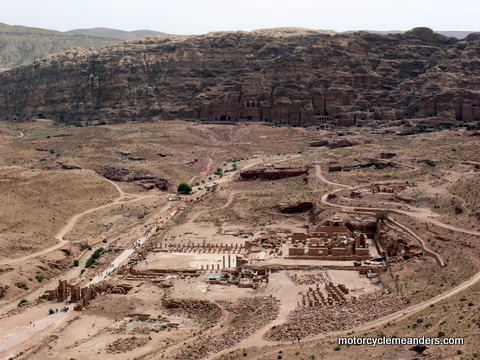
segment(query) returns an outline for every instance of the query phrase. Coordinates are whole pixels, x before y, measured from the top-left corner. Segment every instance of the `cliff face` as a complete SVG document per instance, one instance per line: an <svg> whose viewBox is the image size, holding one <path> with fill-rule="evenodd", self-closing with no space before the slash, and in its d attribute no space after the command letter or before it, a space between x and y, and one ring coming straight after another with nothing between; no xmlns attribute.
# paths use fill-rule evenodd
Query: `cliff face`
<svg viewBox="0 0 480 360"><path fill-rule="evenodd" d="M95 51L73 50L41 60L30 66L25 66L0 73L0 115L10 119L25 119L42 116L70 123L90 121L120 122L155 118L170 119L199 119L223 121L263 121L300 126L327 123L350 125L370 120L386 120L425 117L468 122L480 119L480 33L472 34L461 40L438 35L426 28L417 28L402 34L378 35L362 32L351 34L328 34L317 31L288 29L217 33L191 37L152 37L133 41Z"/></svg>

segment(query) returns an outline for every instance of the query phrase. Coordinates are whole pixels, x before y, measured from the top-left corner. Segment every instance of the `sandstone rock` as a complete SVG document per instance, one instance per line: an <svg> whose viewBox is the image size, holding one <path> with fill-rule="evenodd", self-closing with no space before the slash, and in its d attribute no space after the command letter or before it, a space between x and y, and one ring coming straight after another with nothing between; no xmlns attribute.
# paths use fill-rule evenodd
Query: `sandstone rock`
<svg viewBox="0 0 480 360"><path fill-rule="evenodd" d="M156 177L152 177L138 178L139 177L135 178L135 183L140 186L146 190L150 190L156 188L159 190L163 191L167 191L171 189L172 185L169 180Z"/></svg>
<svg viewBox="0 0 480 360"><path fill-rule="evenodd" d="M156 188L163 191L168 191L172 185L167 179L163 179L155 176L149 175L137 175L135 171L122 168L118 168L110 166L104 166L98 171L100 175L108 179L113 181L124 182L134 182L145 190L150 190Z"/></svg>
<svg viewBox="0 0 480 360"><path fill-rule="evenodd" d="M427 348L427 346L425 345L416 345L410 348L409 349L409 350L414 351L418 353L423 353Z"/></svg>
<svg viewBox="0 0 480 360"><path fill-rule="evenodd" d="M383 159L390 159L398 155L395 153L380 153L380 158Z"/></svg>
<svg viewBox="0 0 480 360"><path fill-rule="evenodd" d="M314 205L312 202L300 202L300 203L288 205L277 205L274 207L274 211L282 213L286 213L288 214L295 213L299 213L307 211L313 209Z"/></svg>
<svg viewBox="0 0 480 360"><path fill-rule="evenodd" d="M240 178L243 180L254 180L258 179L271 180L275 180L307 174L307 170L303 168L277 167L264 167L266 168L261 168L244 171L240 172Z"/></svg>
<svg viewBox="0 0 480 360"><path fill-rule="evenodd" d="M106 352L110 354L122 354L126 352L131 351L138 347L144 346L149 342L148 338L143 338L129 337L131 338L119 339L107 345Z"/></svg>
<svg viewBox="0 0 480 360"><path fill-rule="evenodd" d="M356 142L348 140L349 139L342 139L337 141L331 142L327 145L330 149L334 149L346 147L350 147L357 144Z"/></svg>
<svg viewBox="0 0 480 360"><path fill-rule="evenodd" d="M81 167L74 165L62 163L59 163L62 169L69 170L74 170L81 169Z"/></svg>
<svg viewBox="0 0 480 360"><path fill-rule="evenodd" d="M301 338L325 332L344 330L352 328L381 317L402 307L401 301L384 298L380 292L375 293L360 295L358 299L347 306L336 304L331 305L307 308L297 308L290 313L285 323L271 328L264 336L265 339L273 341L296 341Z"/></svg>
<svg viewBox="0 0 480 360"><path fill-rule="evenodd" d="M397 165L396 163L379 159L369 159L365 162L360 162L349 165L343 166L339 165L335 163L329 163L329 172L350 171L358 169L374 167L377 169L384 169L390 167L396 167Z"/></svg>
<svg viewBox="0 0 480 360"><path fill-rule="evenodd" d="M428 159L424 159L422 160L417 160L418 163L424 163L432 167L436 166L439 162L440 161Z"/></svg>
<svg viewBox="0 0 480 360"><path fill-rule="evenodd" d="M113 181L124 182L129 182L133 181L134 177L132 172L130 170L112 167L110 166L104 166L99 172L102 176L108 179Z"/></svg>
<svg viewBox="0 0 480 360"><path fill-rule="evenodd" d="M313 142L312 142L308 145L311 147L321 147L326 146L330 143L326 140L321 140Z"/></svg>
<svg viewBox="0 0 480 360"><path fill-rule="evenodd" d="M70 124L85 123L125 122L133 120L166 119L202 119L214 121L263 121L294 126L343 125L361 125L368 122L427 118L434 122L469 123L480 120L480 69L478 58L480 47L480 34L472 34L461 40L441 36L426 28L417 28L402 34L372 34L365 32L350 34L330 34L319 31L292 30L287 32L272 30L249 32L227 32L187 37L172 36L143 38L96 50L72 50L38 60L34 64L0 73L0 116L10 120L22 120L42 116Z"/></svg>

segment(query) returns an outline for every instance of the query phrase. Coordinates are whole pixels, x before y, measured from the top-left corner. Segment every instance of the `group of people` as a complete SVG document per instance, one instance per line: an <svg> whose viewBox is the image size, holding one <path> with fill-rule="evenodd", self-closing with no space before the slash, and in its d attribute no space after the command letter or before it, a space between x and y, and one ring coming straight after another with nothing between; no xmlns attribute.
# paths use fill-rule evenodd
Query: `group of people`
<svg viewBox="0 0 480 360"><path fill-rule="evenodd" d="M98 277L105 278L112 275L119 270L128 267L138 264L140 262L144 262L147 267L148 263L146 259L146 258L142 258L144 259L135 259L129 260L127 264L117 267L116 268L114 264L111 264L110 267L113 268L111 271L104 272L97 275Z"/></svg>
<svg viewBox="0 0 480 360"><path fill-rule="evenodd" d="M148 264L146 258L143 259L139 259L131 260L125 265L117 267L112 263L109 267L113 269L112 270L98 274L97 276L101 278L105 278L112 275L119 270L136 264L141 261L144 261L146 267ZM162 227L165 222L159 219L163 218L159 218L156 225L152 226L143 233L141 237L128 247L128 249L132 249L135 251L150 234L155 226L156 230ZM165 215L165 220L169 220L169 215ZM174 215L171 213L170 217Z"/></svg>

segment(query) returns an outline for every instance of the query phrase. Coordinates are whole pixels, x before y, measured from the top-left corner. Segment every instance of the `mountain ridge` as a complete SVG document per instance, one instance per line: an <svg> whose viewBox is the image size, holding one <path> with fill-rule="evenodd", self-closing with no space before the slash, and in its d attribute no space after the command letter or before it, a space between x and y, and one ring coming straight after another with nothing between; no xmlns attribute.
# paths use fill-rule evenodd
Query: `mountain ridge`
<svg viewBox="0 0 480 360"><path fill-rule="evenodd" d="M416 28L401 34L373 34L364 32L332 35L321 31L284 29L284 34L268 30L227 32L195 36L144 37L97 50L71 50L65 53L38 60L34 64L0 74L0 114L12 120L27 120L33 117L44 116L68 123L125 122L133 120L170 119L190 119L220 121L263 121L294 126L308 126L329 123L348 126L371 121L402 120L421 117L446 122L463 122L480 121L480 33L472 34L461 40L440 35L427 28Z"/></svg>
<svg viewBox="0 0 480 360"><path fill-rule="evenodd" d="M124 41L134 40L146 36L171 36L173 35L147 29L131 31L127 31L101 27L94 28L76 29L64 32L20 25L11 25L0 23L0 71L22 65L31 64L36 59L42 58L54 53L62 52L75 47L86 48L98 48ZM453 31L439 31L443 35L463 38L472 32ZM285 32L286 29L302 29L296 28L283 27L281 28L253 30L252 32L259 31L269 31L273 36L277 32ZM331 30L321 30L303 29L305 31L323 32L332 34L341 33ZM397 31L385 32L372 30L368 33L402 33L405 31ZM358 31L348 31L347 33L360 32ZM193 36L191 35L178 35L181 36Z"/></svg>
<svg viewBox="0 0 480 360"><path fill-rule="evenodd" d="M98 48L120 42L118 39L112 39L81 35L76 35L64 33L59 31L36 28L0 23L0 70L24 65L33 63L36 59L43 58L54 53L60 53L75 47L86 48Z"/></svg>
<svg viewBox="0 0 480 360"><path fill-rule="evenodd" d="M170 35L165 33L146 29L131 31L127 31L109 28L98 27L96 28L76 29L68 31L64 33L79 35L86 35L90 36L99 37L113 38L121 40L132 40L146 36L159 36Z"/></svg>

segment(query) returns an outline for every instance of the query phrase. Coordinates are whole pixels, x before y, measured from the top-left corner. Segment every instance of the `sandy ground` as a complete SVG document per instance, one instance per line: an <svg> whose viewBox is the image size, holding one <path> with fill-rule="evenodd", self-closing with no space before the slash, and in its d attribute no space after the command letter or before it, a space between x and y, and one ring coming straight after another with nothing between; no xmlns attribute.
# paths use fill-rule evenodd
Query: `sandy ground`
<svg viewBox="0 0 480 360"><path fill-rule="evenodd" d="M66 312L59 311L53 315L49 315L49 309L59 310L63 305L56 303L48 303L43 305L29 309L24 313L6 318L1 320L0 335L0 358L7 359L14 356L29 346L56 330L66 320L70 319L77 314L72 311L73 307L70 305L63 306L70 306L70 311Z"/></svg>
<svg viewBox="0 0 480 360"><path fill-rule="evenodd" d="M188 298L194 294L196 298L212 300L228 300L247 295L270 294L280 299L280 314L274 321L262 328L234 347L227 349L224 353L247 347L268 345L261 337L272 326L284 322L289 312L297 306L301 291L305 291L310 285L294 285L285 271L271 274L269 285L256 291L228 286L208 285L201 278L179 279L172 277L175 283L171 296ZM66 320L74 316L72 312L47 315L52 304L45 304L20 314L1 320L0 333L0 356L8 357L27 348L40 339L66 324ZM99 319L93 328L90 324L93 318L86 314L79 322L76 333L72 330L59 346L72 345L76 341L83 342L77 351L81 351L79 359L88 359L96 356L101 349L118 337L112 334L101 334L101 328L111 327L114 319ZM223 261L218 254L186 254L158 253L148 255L147 262L138 264L138 269L188 267L197 268L210 262ZM474 285L480 278L480 273L460 285L424 302L410 306L406 309L361 327L356 330L365 330L371 327L380 327L390 321L406 317L452 296ZM325 276L335 283L344 283L355 295L377 289L368 279L359 277L356 272L336 270L326 270ZM455 225L443 223L432 208L412 208L408 210L399 210L400 213L433 223L456 232L480 235L479 231ZM204 237L213 237L213 227L191 229L193 221L174 229L170 234L187 242L200 240ZM182 207L189 206L186 201L202 195L199 193L174 204L155 217L156 225L162 225L176 216ZM344 189L353 189L358 186L327 180L318 165L316 169L317 181L314 191L323 183L335 188L340 187L335 192ZM58 240L62 240L64 235L74 228L78 218L110 205L106 204L89 209L75 215L59 233ZM283 161L300 161L301 157L296 154L291 156L263 157L249 162L246 167L261 163L266 159L272 163L279 163ZM132 247L124 251L111 262L114 268L118 267L133 255L136 249ZM282 259L254 260L255 265L275 263L290 265L298 264L298 260ZM140 199L140 195L127 194L114 184L119 195L113 202L132 201ZM140 291L144 300L132 299L133 302L151 301L153 305L161 295L161 292L143 293L140 287L134 291ZM229 140L223 143L243 142L245 136L229 128L227 135ZM308 265L353 265L353 262L337 261L308 261ZM207 176L209 171L215 168L214 156L218 156L218 149L206 161L203 175ZM151 231L134 240L139 248L152 235L153 223L148 223L152 226L144 229ZM325 194L322 198L323 206L334 207L353 211L353 206L334 204L328 201ZM453 172L446 176L444 180L455 182L462 178L462 174ZM210 132L204 132L205 137L221 145L218 135ZM133 353L116 355L117 359L129 359L142 353L138 351ZM234 199L235 195L231 193L219 208L227 208ZM235 238L218 236L214 241L229 243ZM233 172L217 181L224 183L230 182L235 174ZM419 167L407 165L401 171L414 173ZM371 208L357 207L364 210L376 211L386 209L382 207ZM442 185L436 187L434 191L447 191L449 187ZM314 336L313 339L322 339L336 334ZM18 134L14 134L24 141L28 136ZM102 280L106 276L98 276L92 283ZM355 178L347 174L348 182ZM424 184L425 191L430 194L428 186ZM288 142L288 139L281 139L277 142ZM376 249L370 245L372 253ZM107 267L103 274L111 270ZM241 243L246 239L238 239ZM32 321L36 326L29 325ZM88 333L90 340L85 338ZM77 330L84 329L84 333Z"/></svg>
<svg viewBox="0 0 480 360"><path fill-rule="evenodd" d="M158 269L170 269L189 268L203 270L207 270L207 265L210 270L220 270L225 268L235 268L237 265L236 256L233 254L210 254L203 253L199 254L193 253L157 253L153 254L149 254L146 260L148 265L142 264L138 266L139 270ZM228 265L228 258L230 256L230 267ZM225 261L225 267L223 266Z"/></svg>

